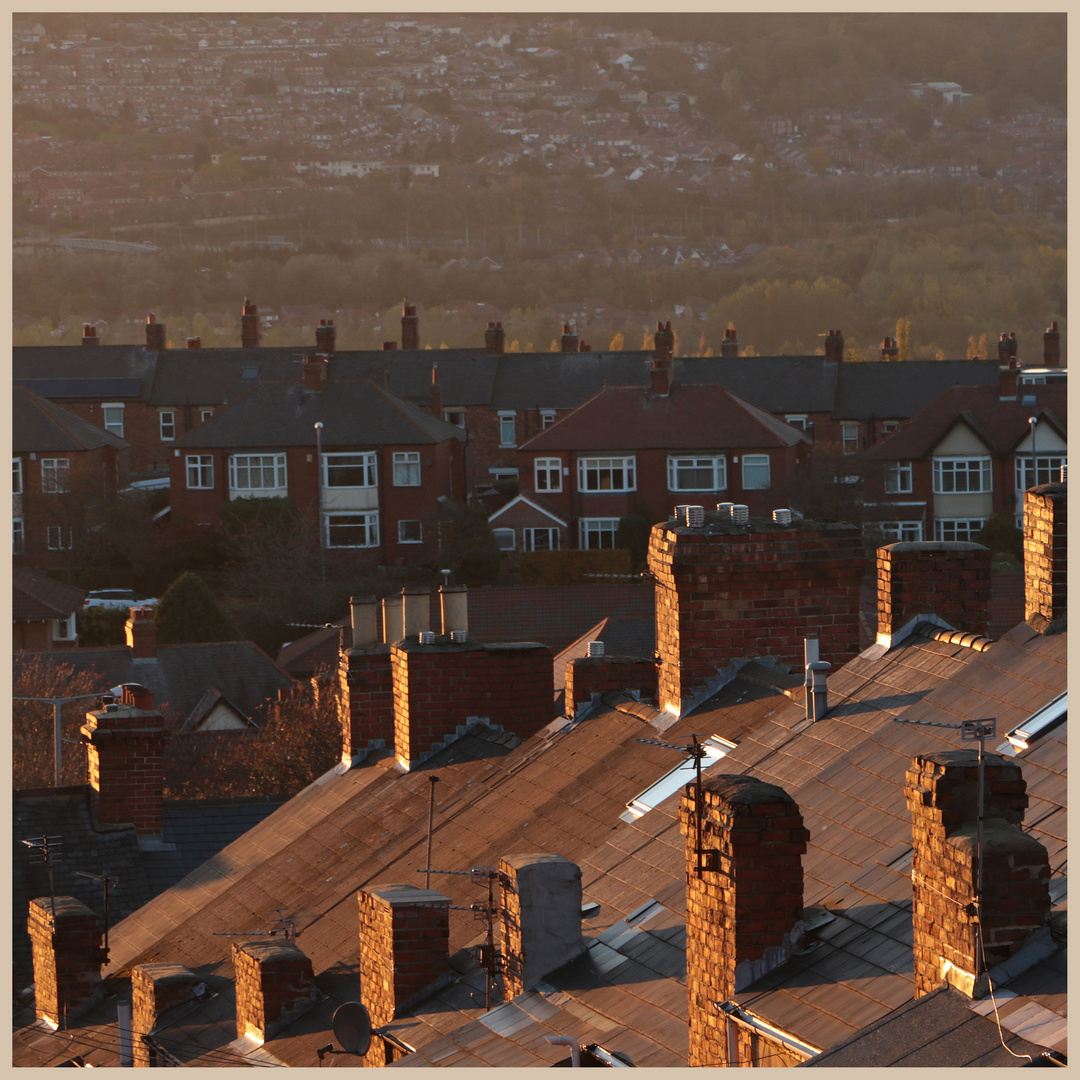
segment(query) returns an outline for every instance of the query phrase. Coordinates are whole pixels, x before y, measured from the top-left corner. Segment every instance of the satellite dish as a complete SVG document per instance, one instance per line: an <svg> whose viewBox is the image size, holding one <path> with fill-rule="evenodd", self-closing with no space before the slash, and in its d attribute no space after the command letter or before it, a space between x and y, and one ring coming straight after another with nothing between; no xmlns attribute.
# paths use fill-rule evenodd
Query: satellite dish
<svg viewBox="0 0 1080 1080"><path fill-rule="evenodd" d="M335 1037L345 1052L361 1055L365 1054L370 1046L372 1031L370 1016L365 1006L359 1002L350 1002L340 1005L333 1014L332 1025Z"/></svg>

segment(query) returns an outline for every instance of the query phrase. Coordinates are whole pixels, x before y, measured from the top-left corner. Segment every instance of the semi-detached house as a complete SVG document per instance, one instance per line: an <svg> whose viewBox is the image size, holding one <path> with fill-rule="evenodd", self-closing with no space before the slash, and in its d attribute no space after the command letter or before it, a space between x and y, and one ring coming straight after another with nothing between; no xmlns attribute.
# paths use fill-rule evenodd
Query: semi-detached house
<svg viewBox="0 0 1080 1080"><path fill-rule="evenodd" d="M460 498L464 495L463 431L426 413L367 380L327 381L328 360L310 356L304 363L303 382L263 382L224 412L174 443L170 478L173 522L216 523L222 505L234 499L290 497L326 549L350 553L365 562L424 561L439 553L439 500Z"/></svg>

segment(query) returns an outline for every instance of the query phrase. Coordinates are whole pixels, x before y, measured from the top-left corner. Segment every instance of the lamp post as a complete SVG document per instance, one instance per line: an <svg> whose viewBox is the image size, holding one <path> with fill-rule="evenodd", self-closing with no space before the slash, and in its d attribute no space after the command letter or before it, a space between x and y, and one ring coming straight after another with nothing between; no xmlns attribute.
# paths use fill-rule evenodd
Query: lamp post
<svg viewBox="0 0 1080 1080"><path fill-rule="evenodd" d="M320 571L322 584L325 585L325 539L323 533L323 520L321 487L322 489L321 440L323 425L322 421L318 421L314 424L317 452L316 458L317 474L317 522L320 562Z"/></svg>

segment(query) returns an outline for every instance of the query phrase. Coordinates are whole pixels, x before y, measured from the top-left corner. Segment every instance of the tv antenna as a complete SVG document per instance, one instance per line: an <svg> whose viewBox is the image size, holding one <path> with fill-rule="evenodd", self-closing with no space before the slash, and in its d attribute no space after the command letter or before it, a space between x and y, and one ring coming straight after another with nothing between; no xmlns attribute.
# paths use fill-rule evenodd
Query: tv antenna
<svg viewBox="0 0 1080 1080"><path fill-rule="evenodd" d="M54 858L58 855L63 841L62 835L52 836L44 835L38 838L23 839L21 842L31 850L30 861L45 866L48 874L50 902L55 913L55 902L53 872L52 866Z"/></svg>
<svg viewBox="0 0 1080 1080"><path fill-rule="evenodd" d="M103 875L99 875L83 871L75 870L74 873L103 885L103 907L104 929L104 951L108 953L109 910L108 905L109 889L119 884L119 878Z"/></svg>
<svg viewBox="0 0 1080 1080"><path fill-rule="evenodd" d="M473 911L475 920L485 922L486 941L475 947L475 957L482 968L486 970L485 995L485 1009L490 1010L493 993L497 993L501 1001L500 978L503 972L503 958L494 938L495 917L502 912L495 902L494 889L495 883L502 876L496 867L475 867L466 871L437 870L429 868L417 869L416 873L469 876L473 884L487 885L488 894L487 899L467 906L451 905L451 910Z"/></svg>
<svg viewBox="0 0 1080 1080"><path fill-rule="evenodd" d="M256 935L283 936L289 943L294 943L300 932L296 929L295 922L285 914L285 909L273 909L267 913L277 915L276 925L272 925L268 930L257 929L250 931L226 932L214 932L214 936L252 936Z"/></svg>
<svg viewBox="0 0 1080 1080"><path fill-rule="evenodd" d="M696 873L700 879L703 871L715 869L715 852L711 850L707 851L703 848L703 809L704 803L702 783L702 761L707 755L706 747L697 740L707 737L703 732L690 735L692 742L687 745L679 745L648 739L637 739L638 742L678 751L686 754L688 759L693 761L695 772L695 839Z"/></svg>

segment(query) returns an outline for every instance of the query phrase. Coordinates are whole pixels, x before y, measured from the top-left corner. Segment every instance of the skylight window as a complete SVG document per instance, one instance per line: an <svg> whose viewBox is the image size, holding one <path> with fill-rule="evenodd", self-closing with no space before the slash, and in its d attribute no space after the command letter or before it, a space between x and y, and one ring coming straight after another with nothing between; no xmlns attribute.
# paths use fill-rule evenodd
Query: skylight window
<svg viewBox="0 0 1080 1080"><path fill-rule="evenodd" d="M242 374L242 378L247 379L256 379L259 375L260 367L244 367Z"/></svg>
<svg viewBox="0 0 1080 1080"><path fill-rule="evenodd" d="M1007 742L998 747L998 752L1010 756L1014 756L1028 749L1032 743L1065 721L1067 717L1067 692L1060 695L1015 728L1006 733Z"/></svg>
<svg viewBox="0 0 1080 1080"><path fill-rule="evenodd" d="M627 804L627 809L620 816L620 821L631 822L643 816L688 783L693 782L697 776L693 759L687 758ZM704 741L705 756L702 762L702 769L705 770L726 756L738 744L714 735Z"/></svg>

